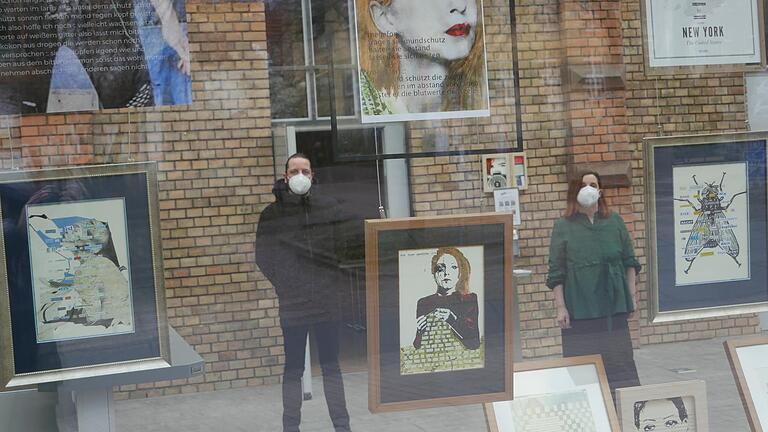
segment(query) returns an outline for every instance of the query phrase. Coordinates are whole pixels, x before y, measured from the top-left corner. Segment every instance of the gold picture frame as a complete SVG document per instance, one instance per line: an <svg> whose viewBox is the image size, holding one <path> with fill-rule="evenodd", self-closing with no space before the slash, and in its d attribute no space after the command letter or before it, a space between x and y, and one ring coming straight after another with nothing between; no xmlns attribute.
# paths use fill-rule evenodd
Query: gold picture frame
<svg viewBox="0 0 768 432"><path fill-rule="evenodd" d="M0 240L0 389L160 368L170 366L170 356L157 192L157 163L144 162L0 173L0 224L3 228Z"/></svg>
<svg viewBox="0 0 768 432"><path fill-rule="evenodd" d="M650 309L648 318L654 323L752 313L768 310L768 274L762 261L768 254L766 207L768 203L767 173L768 157L768 131L718 134L645 138L646 219Z"/></svg>

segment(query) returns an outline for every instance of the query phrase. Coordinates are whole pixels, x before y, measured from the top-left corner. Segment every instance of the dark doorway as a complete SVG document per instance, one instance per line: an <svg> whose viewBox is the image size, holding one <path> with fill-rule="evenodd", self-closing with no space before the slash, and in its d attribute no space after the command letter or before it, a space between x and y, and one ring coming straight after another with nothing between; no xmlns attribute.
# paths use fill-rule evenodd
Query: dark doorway
<svg viewBox="0 0 768 432"><path fill-rule="evenodd" d="M309 131L296 131L296 150L310 157L319 189L338 200L348 220L342 228L345 245L341 258L341 264L346 276L346 285L338 288L342 291L342 332L340 362L343 373L366 370L365 256L364 231L364 219L379 218L379 187L376 161L357 161L349 160L356 156L376 154L376 146L381 137L381 129L366 128L362 129L340 129L334 141L331 130ZM319 371L319 365L313 353L313 374ZM381 196L386 196L382 189Z"/></svg>

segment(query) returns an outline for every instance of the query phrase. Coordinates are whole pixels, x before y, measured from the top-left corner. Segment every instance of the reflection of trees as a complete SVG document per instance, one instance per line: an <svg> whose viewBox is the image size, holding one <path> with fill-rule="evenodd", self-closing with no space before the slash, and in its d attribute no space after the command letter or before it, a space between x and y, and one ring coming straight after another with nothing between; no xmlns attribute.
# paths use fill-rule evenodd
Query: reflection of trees
<svg viewBox="0 0 768 432"><path fill-rule="evenodd" d="M303 118L307 116L306 91L306 86L304 80L304 72L283 72L271 74L270 81L270 95L272 114L272 118Z"/></svg>

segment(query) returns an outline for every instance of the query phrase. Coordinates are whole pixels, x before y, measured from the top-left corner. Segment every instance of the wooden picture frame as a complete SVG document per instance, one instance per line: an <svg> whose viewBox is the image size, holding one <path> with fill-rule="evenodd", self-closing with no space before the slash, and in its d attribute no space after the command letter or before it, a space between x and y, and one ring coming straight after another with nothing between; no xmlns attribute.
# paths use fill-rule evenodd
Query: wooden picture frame
<svg viewBox="0 0 768 432"><path fill-rule="evenodd" d="M170 362L157 192L157 165L153 162L0 173L0 327L0 389L166 367Z"/></svg>
<svg viewBox="0 0 768 432"><path fill-rule="evenodd" d="M764 363L768 355L768 336L757 336L724 341L724 346L750 426L752 432L761 432L768 431L768 364Z"/></svg>
<svg viewBox="0 0 768 432"><path fill-rule="evenodd" d="M739 0L743 1L750 1L750 9L757 26L747 25L741 27L746 28L752 28L752 41L760 41L755 48L760 50L759 62L740 62L736 60L732 63L721 60L714 60L710 63L687 60L698 57L691 55L680 55L677 61L664 61L662 56L657 56L650 52L654 49L651 45L656 36L651 34L650 28L654 28L653 15L649 7L654 1L664 5L672 5L672 0L641 0L643 51L645 74L649 76L701 73L717 73L750 72L762 70L766 64L766 58L765 7L762 0ZM717 22L718 26L722 24L722 20L708 20L707 13L697 13L696 17L691 17L692 21L687 23L691 28L700 27L699 23L703 23L703 27ZM679 27L667 25L661 26L676 33L681 31L680 38L698 39L698 36L686 36L682 31L682 27L687 27L681 22ZM712 58L725 57L733 57L733 53L728 50ZM658 39L666 41L672 40L676 38L667 34ZM660 62L670 63L666 65L653 65ZM670 16L663 11L658 13L663 16ZM701 2L701 6L707 7L706 2ZM732 23L731 27L739 27ZM674 0L683 3L681 0Z"/></svg>
<svg viewBox="0 0 768 432"><path fill-rule="evenodd" d="M568 410L558 419L551 416L539 419L551 425L553 421L573 422L568 430L596 430L600 432L620 432L619 425L601 355L583 356L525 362L514 364L514 391L515 399L484 404L486 418L490 432L510 432L519 430L521 422L534 427L537 419L525 415L535 413L541 415L550 403ZM594 429L587 428L590 423Z"/></svg>
<svg viewBox="0 0 768 432"><path fill-rule="evenodd" d="M617 410L623 432L641 432L645 430L663 430L662 425L659 421L666 418L679 424L686 423L690 432L709 432L709 425L706 386L704 380L691 380L675 382L640 386L616 389ZM658 415L649 415L643 416L643 413L651 413L651 409L655 413L665 413ZM644 429L652 425L655 429Z"/></svg>
<svg viewBox="0 0 768 432"><path fill-rule="evenodd" d="M645 138L645 178L647 182L646 211L648 249L648 264L651 323L752 313L768 310L768 272L764 264L768 256L768 186L768 131L707 135Z"/></svg>
<svg viewBox="0 0 768 432"><path fill-rule="evenodd" d="M373 413L445 406L473 404L512 398L512 301L512 215L504 213L477 214L366 221L366 262L369 386L369 410Z"/></svg>

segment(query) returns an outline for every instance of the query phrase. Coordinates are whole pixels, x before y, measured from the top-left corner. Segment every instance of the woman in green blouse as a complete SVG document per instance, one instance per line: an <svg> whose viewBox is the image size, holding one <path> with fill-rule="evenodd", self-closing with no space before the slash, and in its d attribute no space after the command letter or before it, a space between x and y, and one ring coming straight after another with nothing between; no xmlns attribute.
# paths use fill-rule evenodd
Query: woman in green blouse
<svg viewBox="0 0 768 432"><path fill-rule="evenodd" d="M617 213L610 211L607 203L600 190L600 178L597 172L587 172L570 182L567 197L567 207L564 217L555 222L550 243L549 269L546 284L554 292L557 311L557 324L562 330L563 357L601 353L612 392L617 388L639 385L627 319L635 310L637 302L636 277L641 267L634 255L632 240L622 219Z"/></svg>

